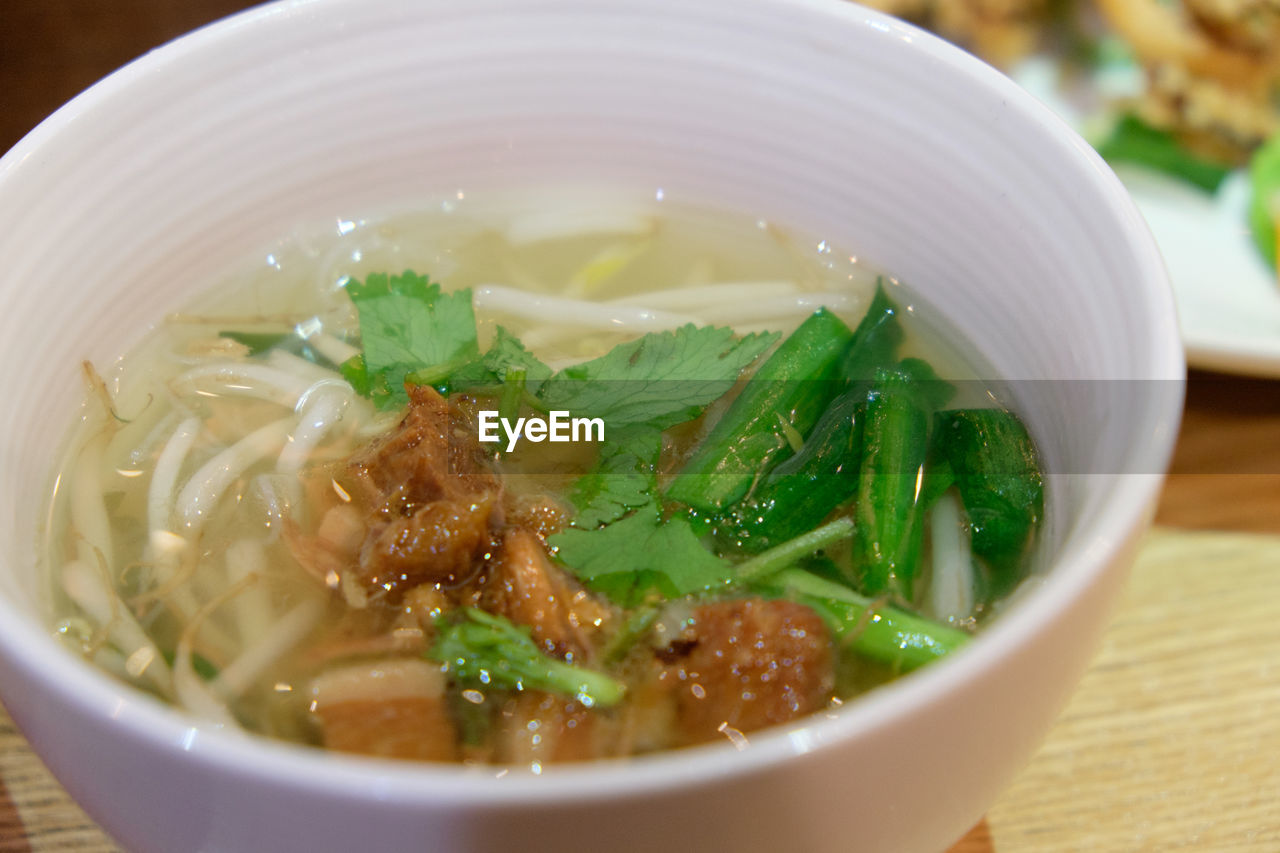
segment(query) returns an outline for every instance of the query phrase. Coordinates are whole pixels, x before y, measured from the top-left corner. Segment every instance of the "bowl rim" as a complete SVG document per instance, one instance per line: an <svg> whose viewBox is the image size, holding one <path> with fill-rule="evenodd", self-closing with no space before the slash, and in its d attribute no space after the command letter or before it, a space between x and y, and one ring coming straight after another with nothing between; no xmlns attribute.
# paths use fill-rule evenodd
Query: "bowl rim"
<svg viewBox="0 0 1280 853"><path fill-rule="evenodd" d="M766 771L833 743L856 739L890 724L903 711L924 708L998 665L1046 624L1050 624L1093 586L1148 518L1164 477L1161 473L1115 475L1082 542L1068 541L1041 584L946 662L881 687L827 718L820 714L750 735L751 747L739 752L728 741L628 758L549 766L539 775L525 769L403 762L330 753L261 736L203 728L177 709L111 678L69 652L5 597L0 597L0 654L13 667L46 684L59 700L80 715L111 716L123 735L226 773L300 790L398 804L476 805L531 804L570 799L579 803L685 788ZM1150 456L1163 470L1171 458L1180 416L1185 369L1174 304L1164 264L1144 220L1115 175L1090 146L1050 110L995 69L928 32L853 3L830 0L754 0L781 14L790 6L829 16L834 26L864 26L909 43L945 72L962 75L1002 97L1008 108L1036 126L1102 195L1138 266L1151 273L1137 281L1154 326L1169 332L1155 335L1145 356L1156 378L1180 383L1156 419L1164 429L1149 437ZM72 125L81 114L95 110L171 64L234 39L238 32L297 14L322 14L346 6L345 0L276 0L206 25L141 56L85 90L37 126L0 159L0 184L40 147Z"/></svg>

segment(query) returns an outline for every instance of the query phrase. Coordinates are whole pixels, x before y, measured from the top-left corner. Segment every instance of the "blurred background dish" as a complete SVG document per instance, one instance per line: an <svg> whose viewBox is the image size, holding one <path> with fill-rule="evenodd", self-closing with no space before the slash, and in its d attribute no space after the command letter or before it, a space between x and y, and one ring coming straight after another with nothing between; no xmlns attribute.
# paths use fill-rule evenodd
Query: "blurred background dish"
<svg viewBox="0 0 1280 853"><path fill-rule="evenodd" d="M1250 231L1249 208L1253 191L1247 170L1251 160L1280 127L1280 110L1274 96L1280 84L1280 6L1249 0L1231 2L1140 0L870 0L870 5L928 27L1002 68L1085 134L1113 164L1137 201L1165 256L1179 303L1181 326L1189 363L1196 368L1280 378L1280 287L1274 267L1259 250Z"/></svg>

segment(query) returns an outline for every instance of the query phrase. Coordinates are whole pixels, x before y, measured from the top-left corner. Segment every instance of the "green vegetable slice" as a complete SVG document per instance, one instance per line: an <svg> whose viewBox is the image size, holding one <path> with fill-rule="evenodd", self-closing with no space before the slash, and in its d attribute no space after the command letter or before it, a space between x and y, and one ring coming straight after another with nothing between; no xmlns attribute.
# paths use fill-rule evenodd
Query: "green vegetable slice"
<svg viewBox="0 0 1280 853"><path fill-rule="evenodd" d="M853 334L840 318L821 308L802 323L761 366L687 462L667 491L667 497L706 512L719 512L744 497L755 479L791 453L779 416L800 434L807 434L842 386L833 373Z"/></svg>
<svg viewBox="0 0 1280 853"><path fill-rule="evenodd" d="M917 506L918 489L928 451L931 408L926 405L908 370L881 368L867 396L856 506L855 559L859 590L868 595L890 594L904 601L912 601L923 531L922 518Z"/></svg>
<svg viewBox="0 0 1280 853"><path fill-rule="evenodd" d="M811 607L820 615L843 646L866 658L894 667L898 671L910 671L959 649L970 639L968 634L860 595L844 586L799 569L789 569L769 579L773 594L790 598Z"/></svg>
<svg viewBox="0 0 1280 853"><path fill-rule="evenodd" d="M1172 134L1152 127L1134 115L1126 114L1117 121L1108 137L1097 145L1097 152L1111 163L1125 162L1148 167L1189 183L1208 193L1214 193L1233 169L1229 166L1204 159L1188 151Z"/></svg>
<svg viewBox="0 0 1280 853"><path fill-rule="evenodd" d="M1007 594L1024 576L1027 557L1043 514L1043 481L1034 447L1024 424L1013 414L1002 408L951 410L937 415L937 441L940 452L950 466L969 521L973 552L986 561L991 573L989 593L995 598Z"/></svg>
<svg viewBox="0 0 1280 853"><path fill-rule="evenodd" d="M1249 223L1254 243L1271 266L1275 269L1277 262L1276 225L1277 212L1280 208L1280 134L1275 134L1255 152L1250 165L1249 173L1251 188L1251 196L1248 212Z"/></svg>

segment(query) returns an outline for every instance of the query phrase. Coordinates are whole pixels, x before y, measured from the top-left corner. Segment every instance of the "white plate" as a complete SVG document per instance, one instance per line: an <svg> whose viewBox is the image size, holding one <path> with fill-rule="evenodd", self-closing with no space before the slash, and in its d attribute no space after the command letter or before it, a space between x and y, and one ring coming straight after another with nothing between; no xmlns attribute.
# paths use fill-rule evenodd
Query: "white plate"
<svg viewBox="0 0 1280 853"><path fill-rule="evenodd" d="M1269 267L1252 242L1246 218L1250 192L1245 171L1233 172L1213 197L1183 182L1138 167L1119 164L1114 167L1148 222L1168 266L1179 311L1182 336L1190 367L1280 379L1280 287L1275 270ZM1020 67L1013 78L1079 129L1087 120L1078 107L1054 89L1055 70L1047 60L1037 58Z"/></svg>
<svg viewBox="0 0 1280 853"><path fill-rule="evenodd" d="M1269 268L1251 240L1246 213L1250 193L1247 176L1242 170L1232 174L1212 197L1194 188L1138 168L1116 168L1152 229L1167 263L1178 305L1182 334L1189 365L1200 368L1280 378L1280 289L1274 269Z"/></svg>

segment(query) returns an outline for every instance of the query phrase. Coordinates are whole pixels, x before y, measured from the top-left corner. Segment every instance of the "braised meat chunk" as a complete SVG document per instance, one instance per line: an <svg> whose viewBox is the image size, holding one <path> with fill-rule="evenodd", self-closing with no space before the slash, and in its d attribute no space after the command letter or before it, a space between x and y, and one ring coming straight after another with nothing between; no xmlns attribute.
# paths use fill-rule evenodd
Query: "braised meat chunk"
<svg viewBox="0 0 1280 853"><path fill-rule="evenodd" d="M450 761L457 759L456 730L446 711L444 695L445 679L439 668L424 661L406 658L350 665L324 673L313 681L311 687L311 710L321 728L324 745L333 750L400 759Z"/></svg>
<svg viewBox="0 0 1280 853"><path fill-rule="evenodd" d="M820 709L829 700L834 684L834 656L830 634L820 617L809 607L783 600L743 599L703 604L694 610L690 625L663 655L669 661L664 678L674 685L677 727L688 744L724 737L727 729L746 732L786 722Z"/></svg>
<svg viewBox="0 0 1280 853"><path fill-rule="evenodd" d="M506 530L486 581L482 601L485 609L531 629L533 637L545 651L562 658L580 659L589 645L588 633L608 617L608 609L587 594L559 568L551 562L540 539L523 528L511 527Z"/></svg>
<svg viewBox="0 0 1280 853"><path fill-rule="evenodd" d="M591 760L602 756L607 745L601 742L598 717L574 700L537 690L529 690L517 694L507 701L498 716L495 760L503 763L522 764Z"/></svg>
<svg viewBox="0 0 1280 853"><path fill-rule="evenodd" d="M428 386L409 386L410 406L397 428L348 462L344 479L353 506L361 513L364 530L355 567L361 587L395 601L407 590L423 583L456 586L471 577L487 558L501 522L501 488L498 478L488 469L483 452L465 418L438 393Z"/></svg>

